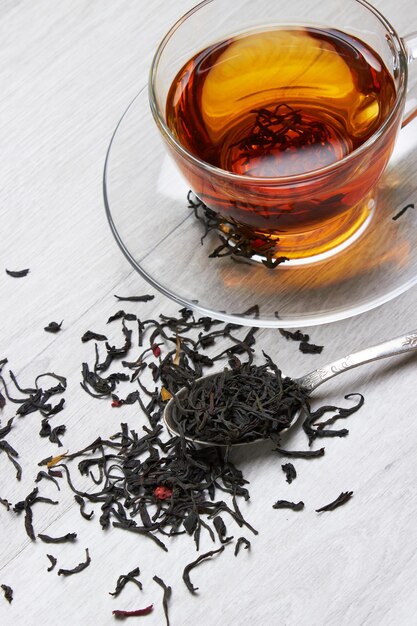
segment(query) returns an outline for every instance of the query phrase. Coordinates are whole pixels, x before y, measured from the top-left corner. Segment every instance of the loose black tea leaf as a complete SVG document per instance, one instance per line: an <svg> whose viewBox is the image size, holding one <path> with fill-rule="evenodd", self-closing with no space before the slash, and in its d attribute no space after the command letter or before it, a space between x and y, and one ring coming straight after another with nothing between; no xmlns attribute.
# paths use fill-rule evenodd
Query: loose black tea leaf
<svg viewBox="0 0 417 626"><path fill-rule="evenodd" d="M362 394L353 393L345 396L345 400L355 397L359 397L357 404L351 407L339 407L332 405L326 405L319 408L315 411L308 410L306 418L302 426L309 439L310 445L315 438L334 437L344 437L350 432L346 429L334 430L324 428L340 419L345 419L359 410L364 403L364 398ZM321 423L316 421L328 412L334 412L333 416ZM313 427L315 424L316 428Z"/></svg>
<svg viewBox="0 0 417 626"><path fill-rule="evenodd" d="M24 277L28 274L30 270L28 269L19 270L17 271L5 269L6 272L9 276L18 278L20 277Z"/></svg>
<svg viewBox="0 0 417 626"><path fill-rule="evenodd" d="M25 512L25 516L24 521L25 529L27 534L32 541L35 541L36 538L33 526L33 513L31 508L35 501L38 493L38 489L34 488L31 493L29 493L23 501L16 503L13 509L16 513Z"/></svg>
<svg viewBox="0 0 417 626"><path fill-rule="evenodd" d="M58 444L59 447L62 447L62 444L59 438L60 437L64 435L66 431L66 426L64 425L60 425L55 427L51 430L51 432L49 438L50 442Z"/></svg>
<svg viewBox="0 0 417 626"><path fill-rule="evenodd" d="M6 425L2 428L0 428L0 439L2 439L9 434L12 428L14 417L13 417L9 419ZM1 404L1 400L0 403L0 408L2 408Z"/></svg>
<svg viewBox="0 0 417 626"><path fill-rule="evenodd" d="M84 333L81 339L83 343L87 342L91 340L102 341L107 341L107 337L105 335L97 333L94 332L89 330Z"/></svg>
<svg viewBox="0 0 417 626"><path fill-rule="evenodd" d="M45 418L45 419L42 420L41 425L41 429L39 432L39 436L43 438L49 437L51 433L51 427L49 423L49 420Z"/></svg>
<svg viewBox="0 0 417 626"><path fill-rule="evenodd" d="M286 480L290 485L295 478L296 478L297 474L294 465L290 463L286 463L288 464L283 464L281 467L286 476Z"/></svg>
<svg viewBox="0 0 417 626"><path fill-rule="evenodd" d="M303 459L322 457L325 453L325 449L321 448L317 450L301 450L303 451L288 450L278 447L273 450L279 453L284 456L292 458L305 458Z"/></svg>
<svg viewBox="0 0 417 626"><path fill-rule="evenodd" d="M126 319L127 314L122 310L120 310L112 316L107 320L107 323L120 319ZM136 319L136 316L133 317Z"/></svg>
<svg viewBox="0 0 417 626"><path fill-rule="evenodd" d="M234 551L234 555L237 556L240 550L240 547L243 545L246 550L250 550L251 546L251 542L244 537L242 536L243 537L239 537L236 543L235 549Z"/></svg>
<svg viewBox="0 0 417 626"><path fill-rule="evenodd" d="M224 551L224 546L221 546L219 549L211 551L201 555L194 561L190 563L184 568L183 575L183 579L187 587L191 593L195 593L198 589L198 587L194 587L190 579L189 575L191 571L203 561L212 557Z"/></svg>
<svg viewBox="0 0 417 626"><path fill-rule="evenodd" d="M51 564L47 569L48 572L51 572L55 567L57 563L57 560L53 555L47 554L47 558L50 560Z"/></svg>
<svg viewBox="0 0 417 626"><path fill-rule="evenodd" d="M109 595L116 597L121 593L125 586L128 582L132 582L138 586L141 591L142 589L142 583L136 578L140 575L140 571L139 567L137 567L125 575L120 575L117 580L116 587L114 592L109 592Z"/></svg>
<svg viewBox="0 0 417 626"><path fill-rule="evenodd" d="M303 509L305 504L301 501L297 503L292 502L284 500L278 500L273 506L272 508L277 509L290 509L295 511L299 511Z"/></svg>
<svg viewBox="0 0 417 626"><path fill-rule="evenodd" d="M348 492L343 492L332 502L316 510L316 512L332 511L340 506L344 505L346 503L350 500L353 495L352 491Z"/></svg>
<svg viewBox="0 0 417 626"><path fill-rule="evenodd" d="M76 574L81 572L89 566L91 562L91 557L90 559L88 548L86 550L86 559L85 561L80 563L75 567L72 569L62 569L62 568L58 570L58 575L70 576L71 575Z"/></svg>
<svg viewBox="0 0 417 626"><path fill-rule="evenodd" d="M299 330L293 332L285 329L280 328L278 329L282 336L283 336L287 339L294 341L301 342L308 342L310 338L308 334L304 334Z"/></svg>
<svg viewBox="0 0 417 626"><path fill-rule="evenodd" d="M309 343L305 341L302 341L299 346L300 351L304 353L305 354L319 354L323 351L323 346L321 346Z"/></svg>
<svg viewBox="0 0 417 626"><path fill-rule="evenodd" d="M13 589L9 586L5 584L1 584L1 587L4 593L4 596L6 600L10 603L12 602L13 598Z"/></svg>
<svg viewBox="0 0 417 626"><path fill-rule="evenodd" d="M38 537L45 543L55 543L53 544L64 543L73 542L77 539L77 534L75 533L67 533L66 535L58 537L52 537L45 534L38 534Z"/></svg>
<svg viewBox="0 0 417 626"><path fill-rule="evenodd" d="M0 390L0 410L3 409L6 403L6 400L4 396Z"/></svg>
<svg viewBox="0 0 417 626"><path fill-rule="evenodd" d="M0 440L0 452L3 451L7 454L8 460L12 463L16 470L16 479L20 481L22 476L22 468L16 459L19 456L16 450L5 440Z"/></svg>
<svg viewBox="0 0 417 626"><path fill-rule="evenodd" d="M140 302L147 302L154 299L155 296L153 295L131 296L127 297L122 297L115 295L113 296L119 301Z"/></svg>
<svg viewBox="0 0 417 626"><path fill-rule="evenodd" d="M228 543L234 538L232 537L227 537L227 531L226 526L223 520L220 516L216 516L213 520L213 525L215 529L220 542L224 544Z"/></svg>
<svg viewBox="0 0 417 626"><path fill-rule="evenodd" d="M89 512L91 513L86 513L85 510L85 502L82 496L75 494L74 497L75 501L80 505L80 513L83 518L87 520L91 520L94 514L94 511Z"/></svg>
<svg viewBox="0 0 417 626"><path fill-rule="evenodd" d="M60 331L62 326L63 321L62 321L59 323L52 321L45 327L44 328L45 331L53 333L56 333Z"/></svg>
<svg viewBox="0 0 417 626"><path fill-rule="evenodd" d="M0 505L1 503L5 507L7 511L10 511L12 504L6 499L0 498Z"/></svg>
<svg viewBox="0 0 417 626"><path fill-rule="evenodd" d="M128 617L132 617L149 615L153 610L153 605L150 605L142 609L133 610L129 611L121 610L113 610L112 613L116 618L123 619Z"/></svg>
<svg viewBox="0 0 417 626"><path fill-rule="evenodd" d="M51 473L48 473L44 471L39 471L35 480L35 484L39 482L43 479L51 481L55 484L58 490L60 490L60 487L58 482Z"/></svg>
<svg viewBox="0 0 417 626"><path fill-rule="evenodd" d="M407 210L416 208L414 204L408 204L402 209L391 219L394 220L394 221L401 217Z"/></svg>
<svg viewBox="0 0 417 626"><path fill-rule="evenodd" d="M166 620L166 626L170 626L168 610L168 603L171 596L172 590L171 586L166 585L162 579L155 575L153 579L158 585L162 587L163 591L163 607Z"/></svg>

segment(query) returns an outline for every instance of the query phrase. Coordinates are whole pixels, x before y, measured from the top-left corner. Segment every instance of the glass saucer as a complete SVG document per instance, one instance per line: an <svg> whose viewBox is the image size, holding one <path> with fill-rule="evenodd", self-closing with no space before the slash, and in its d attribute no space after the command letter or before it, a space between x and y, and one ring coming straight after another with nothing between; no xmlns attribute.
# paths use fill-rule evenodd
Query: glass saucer
<svg viewBox="0 0 417 626"><path fill-rule="evenodd" d="M417 228L417 212L412 206L396 218L402 209L417 198L417 118L402 130L389 166L380 182L376 209L366 229L346 248L334 255L309 264L285 265L270 269L258 262L229 258L209 258L209 254L220 244L218 233L211 231L201 244L204 228L188 205L187 194L189 190L165 149L149 109L147 88L143 88L131 103L118 124L111 140L106 158L104 174L104 197L107 216L114 236L123 253L136 270L158 290L181 305L218 319L249 325L290 328L322 324L354 316L388 302L417 283L417 251L415 232ZM260 306L259 318L245 316L243 312L255 305Z"/></svg>

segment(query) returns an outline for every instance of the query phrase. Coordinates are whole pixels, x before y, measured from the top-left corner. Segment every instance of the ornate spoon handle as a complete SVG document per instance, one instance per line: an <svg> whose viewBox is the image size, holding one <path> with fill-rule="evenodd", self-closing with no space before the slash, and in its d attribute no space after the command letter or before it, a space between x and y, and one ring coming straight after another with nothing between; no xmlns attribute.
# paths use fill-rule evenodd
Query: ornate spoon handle
<svg viewBox="0 0 417 626"><path fill-rule="evenodd" d="M351 354L313 371L300 378L296 379L297 383L309 392L311 392L324 382L348 370L359 366L366 363L381 359L403 354L410 351L417 350L417 331L412 331L404 335Z"/></svg>

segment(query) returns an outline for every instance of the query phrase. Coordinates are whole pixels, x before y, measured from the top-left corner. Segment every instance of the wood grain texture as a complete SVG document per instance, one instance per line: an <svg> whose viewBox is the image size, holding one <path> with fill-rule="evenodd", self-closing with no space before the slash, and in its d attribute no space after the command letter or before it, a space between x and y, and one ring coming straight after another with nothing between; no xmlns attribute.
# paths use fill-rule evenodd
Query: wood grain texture
<svg viewBox="0 0 417 626"><path fill-rule="evenodd" d="M328 442L325 458L312 461L295 461L298 478L289 486L280 467L283 460L259 445L232 454L250 481L251 501L241 508L260 534L256 537L233 527L235 538L243 534L252 540L252 550L235 557L230 546L220 558L197 569L192 577L201 592L191 597L181 579L183 566L196 557L192 542L180 537L171 542L168 555L145 539L114 531L103 532L98 523L99 507L91 523L81 519L71 493L65 488L58 494L54 485L41 483L42 494L60 501L57 507L40 504L33 508L36 531L59 535L75 531L79 534L75 545L48 546L30 542L23 529L23 519L0 507L0 583L14 587L14 599L11 606L0 596L0 623L4 626L114 624L113 608L137 608L153 603L156 610L142 622L153 626L164 624L160 588L151 579L156 574L172 586L171 625L242 625L411 626L417 623L417 597L414 592L417 564L416 424L415 357L408 356L355 369L326 384L317 393L317 401L345 402L342 397L353 390L365 394L366 404L349 422L349 438ZM101 185L103 163L109 140L122 111L144 83L155 47L172 23L193 5L194 1L76 0L69 2L3 0L0 6L1 83L0 110L0 358L7 355L10 366L26 386L39 373L49 370L68 376L67 406L54 423L67 423L63 450L79 449L101 434L112 435L123 420L139 430L144 420L135 407L124 407L122 414L86 395L79 386L81 362L92 359L92 346L81 344L80 337L88 328L104 333L106 318L120 308L112 294L153 293L145 281L132 270L115 245L104 214ZM326 346L321 356L304 355L272 329L259 332L259 343L295 377L349 352L410 330L416 326L417 291L413 289L385 306L355 318L311 329L312 341ZM14 481L14 471L4 454L0 454L0 497L16 502L31 490L40 459L56 451L56 447L38 436L40 417L35 414L19 420L8 439L19 452L24 474L21 483ZM401 34L417 29L417 10L410 0L375 2ZM47 552L56 555L61 566L72 567L84 559L84 549L88 546L93 563L83 574L66 579L48 572ZM157 294L152 302L124 307L149 317L176 313L176 304ZM110 596L118 576L140 565L144 591L128 585L117 601ZM317 514L315 510L349 489L355 494L347 506L330 513ZM299 513L271 509L276 499L304 500L305 510ZM305 437L296 430L287 435L287 447L305 446ZM42 330L51 320L63 321L63 331L54 336ZM9 278L3 269L31 268L25 279ZM2 426L11 413L8 405L1 416ZM207 540L201 550L212 548Z"/></svg>

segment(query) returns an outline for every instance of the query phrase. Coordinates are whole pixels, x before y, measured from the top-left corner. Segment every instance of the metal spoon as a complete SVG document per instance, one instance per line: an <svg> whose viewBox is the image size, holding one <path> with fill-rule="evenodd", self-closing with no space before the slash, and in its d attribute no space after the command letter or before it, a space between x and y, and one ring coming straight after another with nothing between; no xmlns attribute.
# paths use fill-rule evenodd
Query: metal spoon
<svg viewBox="0 0 417 626"><path fill-rule="evenodd" d="M348 370L373 361L407 353L417 349L417 331L412 331L401 336L370 347L351 354L341 358L331 363L293 380L309 394L326 381ZM171 398L167 404L164 411L163 418L166 425L170 432L174 435L179 435L176 425L173 421L172 416L172 409L175 399ZM207 444L221 446L222 444L214 443L190 437L184 437L189 441L207 446ZM286 430L292 426L298 418L301 410L295 412L290 426L284 430ZM252 441L243 443L235 443L230 445L248 445L261 439L257 439ZM176 394L177 398L181 399L182 394L186 392L185 387ZM218 374L212 374L199 379L202 380L208 380Z"/></svg>

